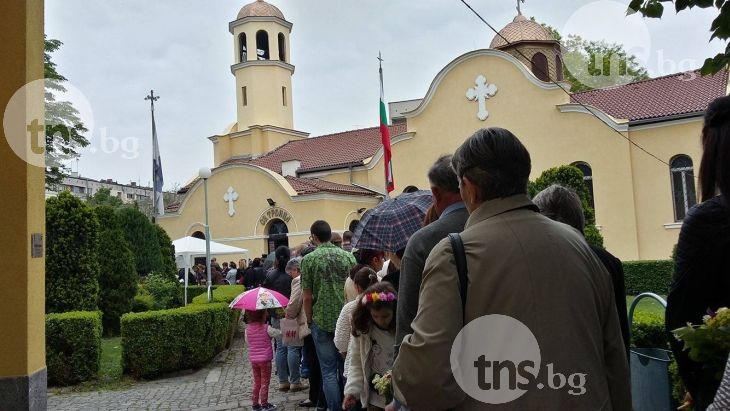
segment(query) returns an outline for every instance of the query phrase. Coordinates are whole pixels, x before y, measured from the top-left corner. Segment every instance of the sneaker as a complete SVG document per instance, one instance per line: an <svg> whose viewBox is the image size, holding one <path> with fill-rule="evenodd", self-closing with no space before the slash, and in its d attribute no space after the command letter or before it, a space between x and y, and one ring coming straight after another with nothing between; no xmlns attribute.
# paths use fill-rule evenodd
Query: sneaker
<svg viewBox="0 0 730 411"><path fill-rule="evenodd" d="M304 390L308 388L310 388L309 387L301 383L292 383L294 384L290 384L289 391L292 392L296 392Z"/></svg>
<svg viewBox="0 0 730 411"><path fill-rule="evenodd" d="M255 404L252 406L252 410L255 411L262 411L262 406L259 404Z"/></svg>
<svg viewBox="0 0 730 411"><path fill-rule="evenodd" d="M262 405L260 410L263 411L272 411L277 409L277 406L270 403L266 403Z"/></svg>
<svg viewBox="0 0 730 411"><path fill-rule="evenodd" d="M280 391L288 391L290 388L290 384L287 382L283 382L285 383L280 383L278 389Z"/></svg>

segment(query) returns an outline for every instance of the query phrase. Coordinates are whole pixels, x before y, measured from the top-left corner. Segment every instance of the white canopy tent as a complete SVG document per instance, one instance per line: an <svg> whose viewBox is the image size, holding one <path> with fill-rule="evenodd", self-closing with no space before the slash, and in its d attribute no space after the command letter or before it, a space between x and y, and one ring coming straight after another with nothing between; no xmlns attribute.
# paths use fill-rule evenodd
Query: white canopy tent
<svg viewBox="0 0 730 411"><path fill-rule="evenodd" d="M197 257L206 257L206 240L189 236L172 241L175 248L176 262L178 269L185 268L184 283L185 281L185 303L187 303L188 271L191 269L193 259ZM231 246L215 242L210 240L210 255L248 254L248 249ZM207 271L211 268L207 266Z"/></svg>

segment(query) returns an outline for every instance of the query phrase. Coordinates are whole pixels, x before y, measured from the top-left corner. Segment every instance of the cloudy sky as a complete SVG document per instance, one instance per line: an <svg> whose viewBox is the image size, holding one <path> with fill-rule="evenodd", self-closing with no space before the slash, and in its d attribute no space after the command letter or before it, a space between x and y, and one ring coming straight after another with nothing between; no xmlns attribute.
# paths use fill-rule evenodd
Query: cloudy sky
<svg viewBox="0 0 730 411"><path fill-rule="evenodd" d="M235 119L235 80L229 69L234 60L233 39L227 27L247 0L128 0L124 1L46 0L46 34L65 43L53 56L60 73L68 78L72 91L67 96L80 110L89 129L90 146L83 150L80 160L69 165L84 176L97 179L112 178L122 183L133 181L147 185L151 180L151 147L149 102L143 100L152 88L161 97L155 108L166 189L185 184L202 167L213 165L211 135L218 134ZM422 98L436 74L453 59L475 49L487 48L495 34L458 0L345 0L271 0L294 25L291 37L291 62L297 67L293 79L294 128L314 136L378 125L378 51L383 52L386 102ZM717 13L713 10L693 10L676 15L669 7L663 20L646 20L637 15L625 18L623 12L628 1L529 0L522 7L523 13L558 29L563 34L578 34L586 38L620 42L637 55L653 77L700 67L705 58L724 49L723 42L708 43L710 23ZM498 31L516 16L516 0L466 0Z"/></svg>

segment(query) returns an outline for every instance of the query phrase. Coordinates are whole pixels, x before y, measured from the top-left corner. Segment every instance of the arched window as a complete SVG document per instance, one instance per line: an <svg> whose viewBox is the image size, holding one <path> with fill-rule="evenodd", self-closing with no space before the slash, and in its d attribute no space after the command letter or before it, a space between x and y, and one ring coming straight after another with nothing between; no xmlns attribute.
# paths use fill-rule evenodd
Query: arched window
<svg viewBox="0 0 730 411"><path fill-rule="evenodd" d="M246 35L245 33L241 33L240 35L239 33L239 52L240 62L246 62L247 60L247 52Z"/></svg>
<svg viewBox="0 0 730 411"><path fill-rule="evenodd" d="M686 155L677 155L670 161L670 171L671 175L673 199L675 216L675 221L681 221L692 206L696 204L696 195L693 168L693 163L690 157Z"/></svg>
<svg viewBox="0 0 730 411"><path fill-rule="evenodd" d="M203 232L199 231L195 231L191 236L195 238L201 239L205 239L205 235Z"/></svg>
<svg viewBox="0 0 730 411"><path fill-rule="evenodd" d="M564 81L563 64L562 59L558 56L560 55L556 56L556 77L557 81Z"/></svg>
<svg viewBox="0 0 730 411"><path fill-rule="evenodd" d="M270 58L269 49L268 34L265 30L261 30L257 32L256 36L257 60L269 60Z"/></svg>
<svg viewBox="0 0 730 411"><path fill-rule="evenodd" d="M575 167L579 169L582 173L585 186L589 193L589 204L595 211L594 198L594 191L593 182L592 169L588 163L582 162L578 162L571 164Z"/></svg>
<svg viewBox="0 0 730 411"><path fill-rule="evenodd" d="M538 52L533 56L531 60L532 66L532 71L535 76L539 79L546 82L550 80L549 79L548 62L546 56L542 53Z"/></svg>
<svg viewBox="0 0 730 411"><path fill-rule="evenodd" d="M279 60L283 62L286 62L286 49L285 38L283 33L278 33L278 38Z"/></svg>

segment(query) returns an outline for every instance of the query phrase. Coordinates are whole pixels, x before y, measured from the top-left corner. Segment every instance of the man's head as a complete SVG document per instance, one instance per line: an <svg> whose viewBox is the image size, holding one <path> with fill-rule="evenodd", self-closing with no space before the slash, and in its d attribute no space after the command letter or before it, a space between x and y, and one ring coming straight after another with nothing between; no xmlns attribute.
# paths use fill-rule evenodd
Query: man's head
<svg viewBox="0 0 730 411"><path fill-rule="evenodd" d="M310 228L311 240L314 245L319 245L326 242L330 241L332 234L331 228L329 224L325 221L321 220L317 220L312 224Z"/></svg>
<svg viewBox="0 0 730 411"><path fill-rule="evenodd" d="M335 232L334 231L331 235L331 240L330 240L335 246L342 247L343 239L343 238L339 233Z"/></svg>
<svg viewBox="0 0 730 411"><path fill-rule="evenodd" d="M342 236L343 238L343 242L348 243L348 245L351 241L353 236L353 232L348 230L349 231L345 231Z"/></svg>
<svg viewBox="0 0 730 411"><path fill-rule="evenodd" d="M531 164L529 153L519 140L508 130L496 127L479 130L466 140L456 151L452 158L452 166L460 182L461 196L470 212L474 210L485 201L526 193Z"/></svg>
<svg viewBox="0 0 730 411"><path fill-rule="evenodd" d="M542 214L553 220L568 224L582 233L584 228L585 220L584 214L580 198L574 190L558 185L554 184L535 195L533 201L538 207Z"/></svg>
<svg viewBox="0 0 730 411"><path fill-rule="evenodd" d="M428 172L428 177L434 199L435 214L440 215L446 207L457 202L461 201L459 186L459 182L455 172L451 166L452 155L441 155L430 168Z"/></svg>

